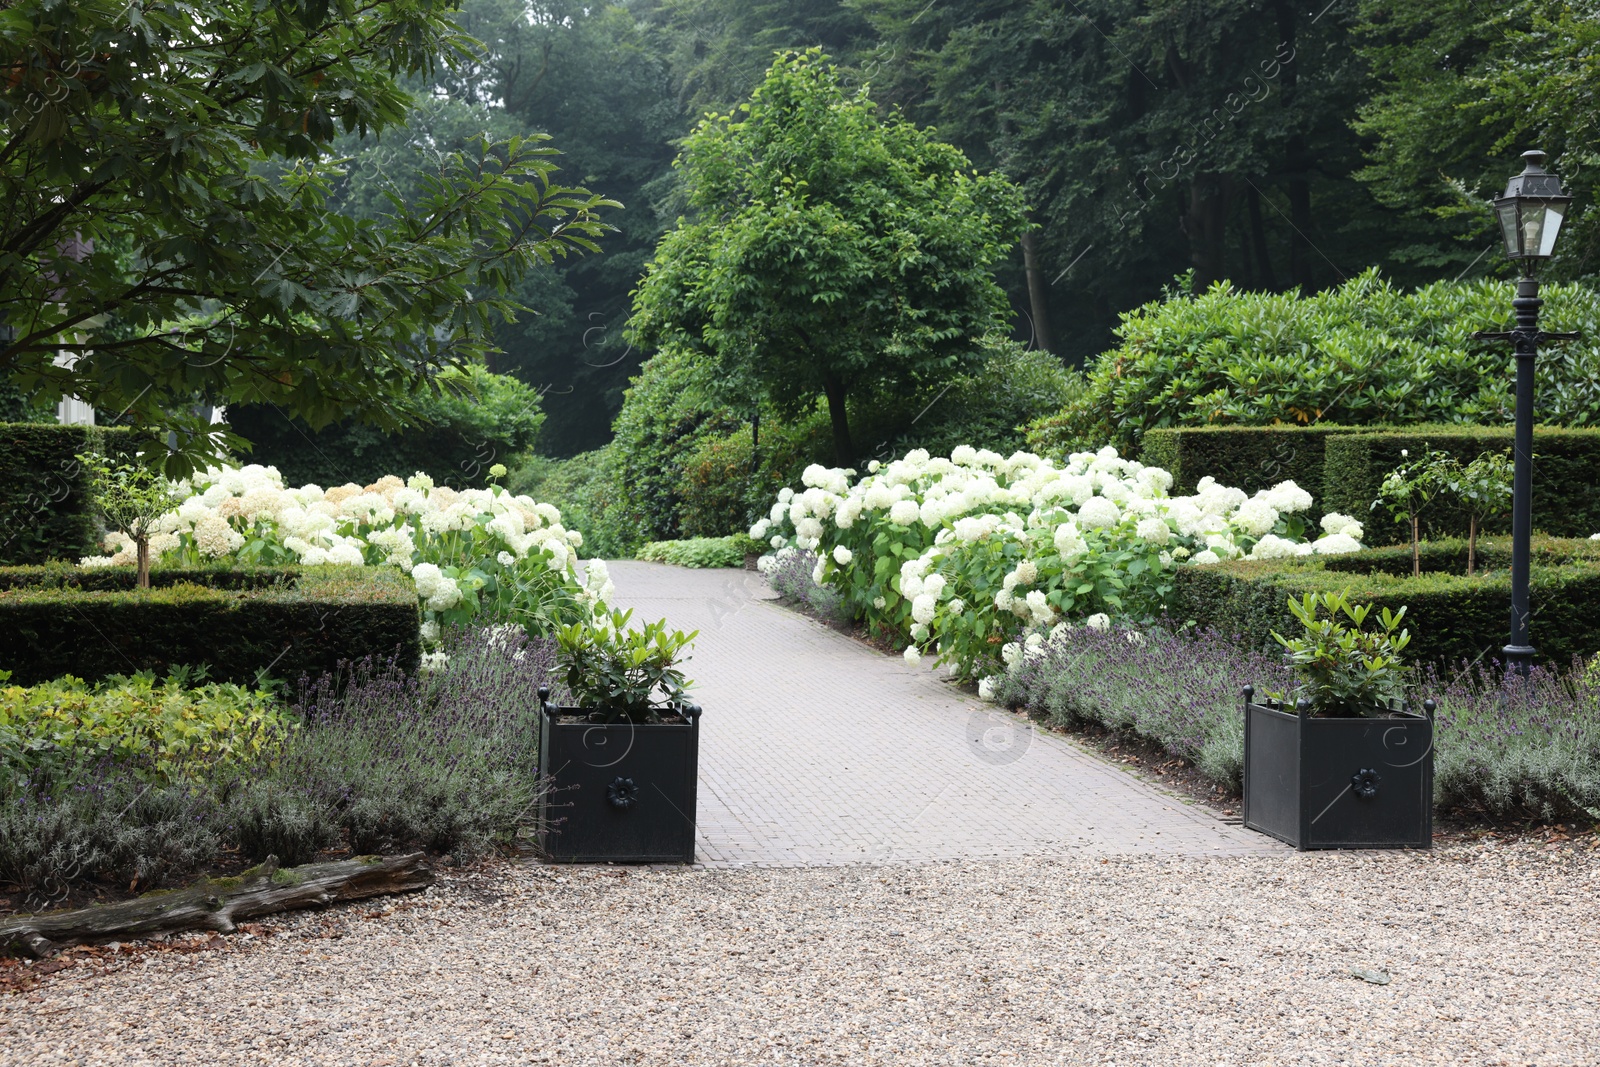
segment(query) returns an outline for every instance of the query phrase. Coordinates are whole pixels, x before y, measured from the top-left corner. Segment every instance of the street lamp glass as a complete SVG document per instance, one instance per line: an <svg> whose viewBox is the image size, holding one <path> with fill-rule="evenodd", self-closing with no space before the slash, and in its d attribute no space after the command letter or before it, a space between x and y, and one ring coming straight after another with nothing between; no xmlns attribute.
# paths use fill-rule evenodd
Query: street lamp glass
<svg viewBox="0 0 1600 1067"><path fill-rule="evenodd" d="M1537 151L1524 152L1525 170L1510 180L1502 197L1495 200L1494 206L1508 257L1515 259L1543 259L1551 257L1564 217L1565 208L1573 199L1564 193L1557 178L1543 169L1544 153Z"/></svg>

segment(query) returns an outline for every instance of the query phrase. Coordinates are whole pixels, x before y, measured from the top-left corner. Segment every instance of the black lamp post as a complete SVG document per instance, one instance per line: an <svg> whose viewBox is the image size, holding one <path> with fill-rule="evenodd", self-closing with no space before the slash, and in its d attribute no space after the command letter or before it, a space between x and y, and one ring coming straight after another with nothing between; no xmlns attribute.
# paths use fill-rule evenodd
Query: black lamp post
<svg viewBox="0 0 1600 1067"><path fill-rule="evenodd" d="M1512 587L1509 643L1503 650L1507 663L1526 676L1535 652L1529 641L1529 590L1535 358L1541 341L1572 338L1576 335L1542 333L1537 326L1541 304L1535 272L1539 263L1551 257L1566 208L1573 198L1564 193L1556 176L1544 170L1545 153L1541 151L1524 152L1525 170L1509 180L1504 195L1493 202L1509 257L1520 264L1521 272L1513 302L1516 324L1511 333L1479 333L1475 337L1512 340L1516 361L1516 394L1514 452Z"/></svg>

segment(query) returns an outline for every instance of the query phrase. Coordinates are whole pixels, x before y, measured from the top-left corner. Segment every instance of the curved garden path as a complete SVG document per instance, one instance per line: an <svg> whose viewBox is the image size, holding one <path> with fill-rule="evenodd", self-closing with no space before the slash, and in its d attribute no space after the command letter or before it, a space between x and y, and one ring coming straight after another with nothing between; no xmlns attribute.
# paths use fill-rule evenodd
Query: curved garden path
<svg viewBox="0 0 1600 1067"><path fill-rule="evenodd" d="M652 563L609 563L620 606L634 609L636 622L665 617L673 628L701 631L686 671L695 680L694 697L703 707L698 859L710 866L822 866L993 857L1110 854L1218 855L1287 852L1286 847L1135 777L1061 736L1034 730L1025 720L975 699L929 671L883 654L779 604L757 573L741 570L693 570Z"/></svg>

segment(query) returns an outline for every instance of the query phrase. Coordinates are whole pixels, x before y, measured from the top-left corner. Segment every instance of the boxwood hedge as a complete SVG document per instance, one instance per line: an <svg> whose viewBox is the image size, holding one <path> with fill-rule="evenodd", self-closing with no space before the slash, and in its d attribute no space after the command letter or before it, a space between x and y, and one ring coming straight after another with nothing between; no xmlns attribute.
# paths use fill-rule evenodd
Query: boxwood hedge
<svg viewBox="0 0 1600 1067"><path fill-rule="evenodd" d="M1206 567L1180 567L1166 606L1174 622L1190 622L1238 635L1253 648L1277 648L1271 631L1292 635L1299 627L1286 607L1289 598L1311 592L1342 590L1355 602L1407 610L1406 625L1413 637L1406 654L1412 661L1450 663L1496 656L1509 639L1509 538L1498 538L1479 544L1479 573L1471 579L1464 575L1466 545L1459 540L1424 545L1422 577L1411 578L1409 548L1376 549L1350 555L1289 562L1232 561ZM1532 640L1542 661L1561 663L1600 652L1600 542L1540 538L1535 541L1531 574Z"/></svg>
<svg viewBox="0 0 1600 1067"><path fill-rule="evenodd" d="M54 559L76 559L98 551L98 527L86 473L76 456L87 451L104 451L116 455L130 447L129 430L89 426L18 423L0 423L0 564L38 564Z"/></svg>
<svg viewBox="0 0 1600 1067"><path fill-rule="evenodd" d="M145 670L164 672L177 665L206 665L211 680L249 682L260 672L286 680L333 670L339 662L373 655L398 656L405 669L415 668L421 655L416 591L409 577L394 569L342 567L153 570L150 590L137 590L132 567L84 570L58 566L0 568L0 667L12 671L15 683L27 685L69 674L88 680Z"/></svg>

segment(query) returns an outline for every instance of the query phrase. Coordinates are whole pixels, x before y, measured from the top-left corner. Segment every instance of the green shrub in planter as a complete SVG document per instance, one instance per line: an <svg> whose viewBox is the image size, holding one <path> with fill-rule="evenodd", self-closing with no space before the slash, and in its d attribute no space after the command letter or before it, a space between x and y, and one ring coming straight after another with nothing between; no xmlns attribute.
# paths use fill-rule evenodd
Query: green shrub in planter
<svg viewBox="0 0 1600 1067"><path fill-rule="evenodd" d="M34 684L68 674L91 681L139 671L169 672L173 667L206 665L210 677L225 682L251 682L262 672L284 679L334 670L341 660L398 655L401 667L412 670L420 659L420 622L416 591L410 578L393 568L327 567L255 568L232 573L209 570L153 570L150 590L135 589L133 567L80 571L64 567L0 568L0 668L11 669L20 684Z"/></svg>

